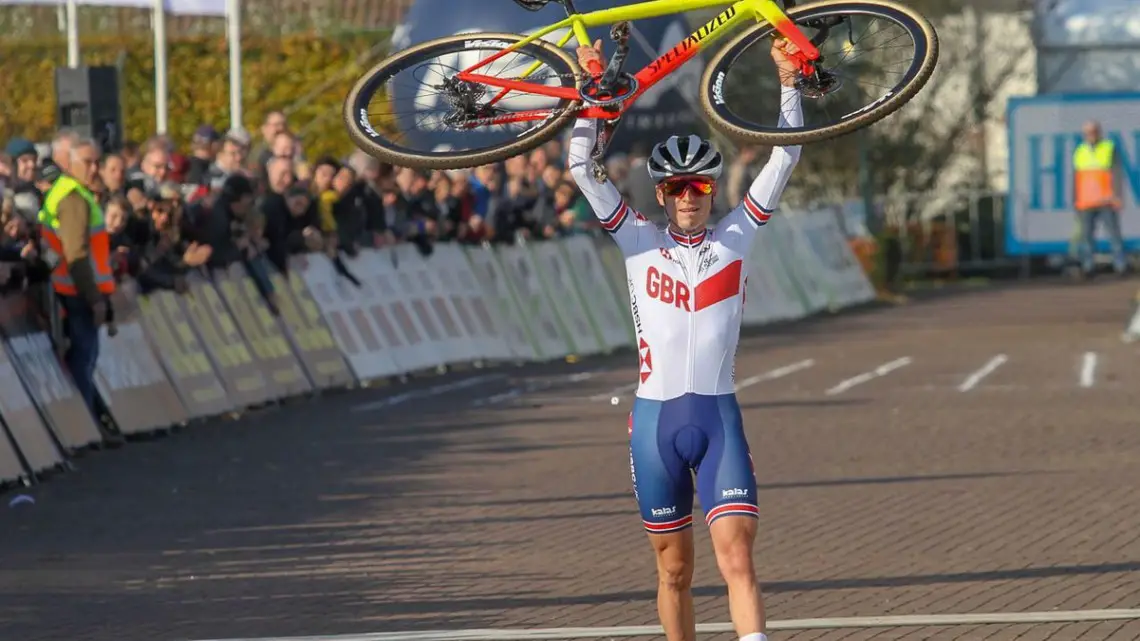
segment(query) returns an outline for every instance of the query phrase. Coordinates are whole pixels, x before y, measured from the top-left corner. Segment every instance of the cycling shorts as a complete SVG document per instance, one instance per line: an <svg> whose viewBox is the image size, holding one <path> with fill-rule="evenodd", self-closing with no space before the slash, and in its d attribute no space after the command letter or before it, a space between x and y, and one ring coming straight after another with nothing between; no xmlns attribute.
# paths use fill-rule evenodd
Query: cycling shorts
<svg viewBox="0 0 1140 641"><path fill-rule="evenodd" d="M629 422L631 478L645 528L651 533L668 533L691 527L695 473L697 494L708 524L723 516L736 515L758 518L755 474L749 448L743 430L740 409L733 394L715 396L694 394L685 395L665 401L636 398Z"/></svg>

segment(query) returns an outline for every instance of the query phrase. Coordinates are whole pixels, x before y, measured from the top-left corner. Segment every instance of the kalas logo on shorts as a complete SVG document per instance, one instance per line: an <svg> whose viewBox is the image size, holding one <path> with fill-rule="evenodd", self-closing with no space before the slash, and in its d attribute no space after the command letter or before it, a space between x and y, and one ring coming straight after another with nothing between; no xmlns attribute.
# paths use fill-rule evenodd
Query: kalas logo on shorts
<svg viewBox="0 0 1140 641"><path fill-rule="evenodd" d="M676 509L675 505L670 507L660 508L652 508L651 513L653 517L670 517L676 515Z"/></svg>

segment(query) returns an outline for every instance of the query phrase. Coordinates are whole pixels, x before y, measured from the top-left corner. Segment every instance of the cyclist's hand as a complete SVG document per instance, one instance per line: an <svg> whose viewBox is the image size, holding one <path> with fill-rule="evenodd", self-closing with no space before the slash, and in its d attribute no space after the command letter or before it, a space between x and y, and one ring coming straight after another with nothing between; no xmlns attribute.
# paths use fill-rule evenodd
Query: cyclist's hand
<svg viewBox="0 0 1140 641"><path fill-rule="evenodd" d="M780 82L783 86L793 87L800 74L800 66L792 56L800 51L794 43L782 38L777 38L773 43L771 54L776 64Z"/></svg>
<svg viewBox="0 0 1140 641"><path fill-rule="evenodd" d="M584 71L591 72L590 65L591 61L598 63L599 66L605 66L602 60L602 40L598 39L592 47L588 46L582 46L577 49L577 55L579 64Z"/></svg>

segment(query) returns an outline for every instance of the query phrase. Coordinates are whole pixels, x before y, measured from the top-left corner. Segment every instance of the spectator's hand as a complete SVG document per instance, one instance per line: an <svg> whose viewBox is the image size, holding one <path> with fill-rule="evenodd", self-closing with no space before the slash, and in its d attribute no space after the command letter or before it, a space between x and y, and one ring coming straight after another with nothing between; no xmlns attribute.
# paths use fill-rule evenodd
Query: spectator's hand
<svg viewBox="0 0 1140 641"><path fill-rule="evenodd" d="M398 197L397 193L390 191L385 191L382 196L382 204L386 207L394 206L398 201Z"/></svg>
<svg viewBox="0 0 1140 641"><path fill-rule="evenodd" d="M545 238L552 238L555 236L556 232L555 228L551 225L546 225L543 230Z"/></svg>
<svg viewBox="0 0 1140 641"><path fill-rule="evenodd" d="M471 215L468 221L468 224L471 230L477 232L483 227L484 220L482 216L476 215Z"/></svg>
<svg viewBox="0 0 1140 641"><path fill-rule="evenodd" d="M38 253L34 244L30 242L25 244L21 250L20 254L21 258L27 260L31 260L37 257Z"/></svg>
<svg viewBox="0 0 1140 641"><path fill-rule="evenodd" d="M212 248L208 245L200 245L197 243L191 243L187 249L183 256L183 260L189 267L197 267L205 264L208 260L212 253Z"/></svg>

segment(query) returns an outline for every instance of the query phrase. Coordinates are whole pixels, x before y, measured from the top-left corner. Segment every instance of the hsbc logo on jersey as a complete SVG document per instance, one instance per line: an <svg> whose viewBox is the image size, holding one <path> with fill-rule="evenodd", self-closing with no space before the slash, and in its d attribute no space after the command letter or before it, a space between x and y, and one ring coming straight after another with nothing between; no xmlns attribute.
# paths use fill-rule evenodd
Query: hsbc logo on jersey
<svg viewBox="0 0 1140 641"><path fill-rule="evenodd" d="M662 273L655 267L650 266L647 272L646 293L651 299L658 300L663 303L673 305L677 308L691 311L690 304L691 293L689 287L684 283L676 280L667 274Z"/></svg>

